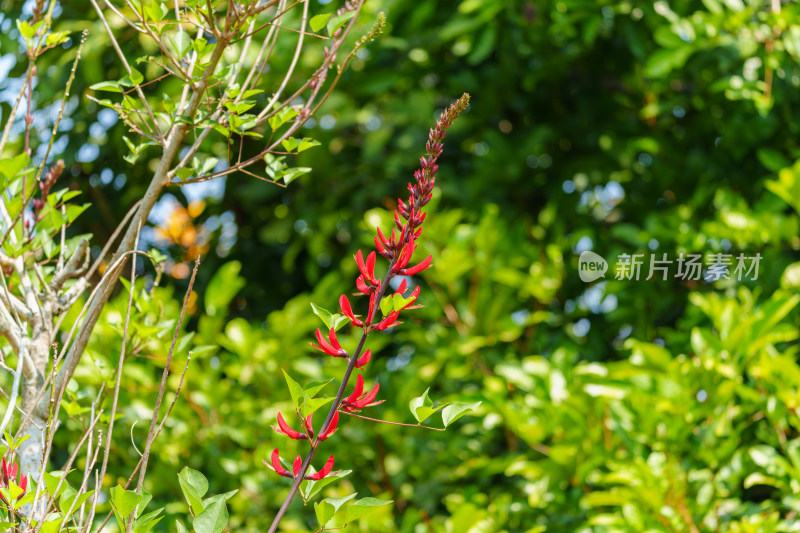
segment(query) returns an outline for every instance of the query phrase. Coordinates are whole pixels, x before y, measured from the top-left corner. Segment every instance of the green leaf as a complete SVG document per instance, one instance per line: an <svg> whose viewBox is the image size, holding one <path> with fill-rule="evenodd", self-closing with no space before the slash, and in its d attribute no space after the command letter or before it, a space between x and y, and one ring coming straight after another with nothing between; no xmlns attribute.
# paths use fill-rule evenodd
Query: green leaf
<svg viewBox="0 0 800 533"><path fill-rule="evenodd" d="M311 138L306 137L302 139L299 143L297 147L297 152L299 153L310 148L315 146L319 146L321 143Z"/></svg>
<svg viewBox="0 0 800 533"><path fill-rule="evenodd" d="M414 417L420 424L429 417L447 404L441 404L437 406L434 406L432 401L428 396L429 388L420 396L412 399L409 403L409 407Z"/></svg>
<svg viewBox="0 0 800 533"><path fill-rule="evenodd" d="M197 516L204 511L204 505L202 499L208 489L208 481L202 473L185 466L178 475L180 486L186 500L189 505L194 516Z"/></svg>
<svg viewBox="0 0 800 533"><path fill-rule="evenodd" d="M380 303L380 307L381 311L384 316L388 315L393 309L392 295L383 297Z"/></svg>
<svg viewBox="0 0 800 533"><path fill-rule="evenodd" d="M337 15L332 16L327 23L327 28L329 35L332 35L335 31L341 27L356 14L356 11L350 11Z"/></svg>
<svg viewBox="0 0 800 533"><path fill-rule="evenodd" d="M289 184L297 178L309 172L313 169L309 167L296 167L294 168L290 168L286 170L281 172L279 177L283 179L284 183L287 185Z"/></svg>
<svg viewBox="0 0 800 533"><path fill-rule="evenodd" d="M126 491L121 485L117 485L110 492L111 505L121 529L125 529L129 515L135 510L144 497L133 491Z"/></svg>
<svg viewBox="0 0 800 533"><path fill-rule="evenodd" d="M353 493L348 496L340 498L327 498L319 502L315 502L315 512L320 526L324 528L327 523L332 519L339 510L343 504L351 500L356 497L357 493Z"/></svg>
<svg viewBox="0 0 800 533"><path fill-rule="evenodd" d="M89 90L114 92L119 93L123 92L119 85L119 83L115 81L106 81L94 84L89 87Z"/></svg>
<svg viewBox="0 0 800 533"><path fill-rule="evenodd" d="M342 326L349 323L349 319L345 316L341 314L333 314L323 308L318 306L312 302L311 304L312 310L322 321L326 327L326 330L330 330L331 326L336 332Z"/></svg>
<svg viewBox="0 0 800 533"><path fill-rule="evenodd" d="M26 153L22 153L11 159L4 159L0 160L0 172L9 180L16 176L19 172L29 164L30 160Z"/></svg>
<svg viewBox="0 0 800 533"><path fill-rule="evenodd" d="M325 14L320 14L316 15L310 19L309 24L313 32L317 32L324 27L325 27L332 13L327 13Z"/></svg>
<svg viewBox="0 0 800 533"><path fill-rule="evenodd" d="M223 501L218 501L211 504L200 514L193 520L193 527L197 533L221 533L226 527L228 520L228 513L226 505Z"/></svg>
<svg viewBox="0 0 800 533"><path fill-rule="evenodd" d="M304 397L303 388L293 379L289 375L284 369L283 371L291 397L296 409L300 409L301 401Z"/></svg>
<svg viewBox="0 0 800 533"><path fill-rule="evenodd" d="M176 520L176 529L178 533L190 533L188 529L184 526L182 522L178 520L177 522Z"/></svg>
<svg viewBox="0 0 800 533"><path fill-rule="evenodd" d="M304 394L312 398L329 383L334 379L330 378L323 381L318 381L312 382L308 384L303 388Z"/></svg>
<svg viewBox="0 0 800 533"><path fill-rule="evenodd" d="M144 80L144 78L142 74L136 69L135 68L131 68L131 72L128 76L132 83L136 86L140 85Z"/></svg>
<svg viewBox="0 0 800 533"><path fill-rule="evenodd" d="M159 516L164 508L161 508L144 515L135 521L134 526L133 533L147 533L160 521L165 517Z"/></svg>
<svg viewBox="0 0 800 533"><path fill-rule="evenodd" d="M58 491L57 495L55 492L61 479L67 474L62 471L54 471L52 472L45 472L44 475L45 487L49 495L53 498L58 498L69 485L69 484L65 479Z"/></svg>
<svg viewBox="0 0 800 533"><path fill-rule="evenodd" d="M225 502L238 493L238 489L207 498L204 501L204 506L208 507L207 506L213 503L220 502Z"/></svg>
<svg viewBox="0 0 800 533"><path fill-rule="evenodd" d="M293 137L289 137L285 139L281 143L286 150L287 152L291 152L295 150L298 146L298 140Z"/></svg>
<svg viewBox="0 0 800 533"><path fill-rule="evenodd" d="M345 522L349 523L372 511L376 510L376 508L382 506L392 503L394 500L382 500L371 497L367 497L353 502L348 508L345 517Z"/></svg>
<svg viewBox="0 0 800 533"><path fill-rule="evenodd" d="M308 480L303 481L300 488L300 492L305 501L312 499L316 495L324 488L335 481L352 473L352 470L343 470L329 474L325 478L316 481Z"/></svg>
<svg viewBox="0 0 800 533"><path fill-rule="evenodd" d="M312 398L307 395L304 395L303 400L301 412L302 416L305 417L315 412L325 405L333 401L334 397L328 398Z"/></svg>
<svg viewBox="0 0 800 533"><path fill-rule="evenodd" d="M481 404L481 400L476 402L454 402L443 409L442 416L444 427L446 428L453 422L472 411L476 410Z"/></svg>

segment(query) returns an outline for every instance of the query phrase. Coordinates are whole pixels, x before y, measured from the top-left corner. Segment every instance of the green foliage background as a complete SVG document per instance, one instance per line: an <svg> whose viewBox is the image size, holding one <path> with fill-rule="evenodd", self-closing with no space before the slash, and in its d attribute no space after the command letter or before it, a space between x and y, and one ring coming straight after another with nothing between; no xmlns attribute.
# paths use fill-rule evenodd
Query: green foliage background
<svg viewBox="0 0 800 533"><path fill-rule="evenodd" d="M551 0L368 1L363 28L378 11L387 10L389 29L354 63L308 133L323 143L297 159L314 171L281 190L243 175L232 175L195 223L212 228L212 250L203 259L193 312L170 383L173 391L189 350L195 349L183 393L154 451L146 487L171 516L161 530L188 514L175 476L186 465L206 474L213 494L242 489L229 503L232 531L264 532L287 491L287 482L260 464L277 445L285 458L296 451L268 426L292 410L281 369L303 382L341 375L344 366L308 346L318 322L309 302L333 310L341 292L352 292L357 248L368 249L376 222L387 228L392 206L412 174L435 115L464 91L473 101L446 139L421 251L435 254L434 267L421 276L423 308L392 332L370 341L374 357L365 377L380 381L382 403L367 414L410 424L409 400L429 388L434 399L484 402L479 410L442 433L349 419L325 446L351 474L327 493L369 495L395 500L348 529L366 531L598 531L797 531L800 508L800 448L798 332L800 173L798 136L800 5L750 0L659 1ZM91 32L77 78L67 143L62 149L71 184L95 204L73 228L102 242L149 180L150 162L125 165L122 127L96 128L99 109L83 96L89 85L119 76L119 66L97 20L81 2L62 1L56 29ZM139 457L130 443L142 441L186 281L177 280L140 293L133 322L136 330L121 398L125 416L113 452L110 484L126 476ZM585 284L577 277L577 252L588 247L608 260L622 253L741 252L762 255L758 281L613 280ZM55 461L67 458L70 431L77 431L102 379L112 383L126 301L124 294L109 306L74 382ZM47 82L37 86L37 109L59 99L75 44L63 54L43 58ZM2 54L16 55L16 36L4 28L28 3L2 0ZM295 501L283 526L286 531L315 531L313 509ZM0 82L3 91L26 69L21 59ZM78 153L86 142L97 146L97 157L81 161ZM231 229L224 237L209 221L223 219ZM134 51L138 36L130 33L123 43ZM111 181L99 177L106 167L113 170ZM331 10L314 0L312 12ZM280 56L290 61L291 42ZM343 345L357 340L343 332Z"/></svg>

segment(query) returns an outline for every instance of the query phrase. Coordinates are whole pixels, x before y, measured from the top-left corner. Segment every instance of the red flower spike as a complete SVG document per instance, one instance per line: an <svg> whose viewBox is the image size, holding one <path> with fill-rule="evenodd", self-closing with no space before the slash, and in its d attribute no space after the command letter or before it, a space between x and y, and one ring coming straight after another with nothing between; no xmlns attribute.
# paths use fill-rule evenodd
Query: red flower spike
<svg viewBox="0 0 800 533"><path fill-rule="evenodd" d="M371 359L371 352L368 348L357 361L355 367L357 368L361 368L365 366Z"/></svg>
<svg viewBox="0 0 800 533"><path fill-rule="evenodd" d="M344 294L340 296L339 302L342 312L346 317L350 319L353 325L357 327L361 327L364 325L363 321L355 317L353 312L348 298Z"/></svg>
<svg viewBox="0 0 800 533"><path fill-rule="evenodd" d="M22 494L19 496L22 497L25 493L27 488L28 476L24 475L21 480L18 486L23 490Z"/></svg>
<svg viewBox="0 0 800 533"><path fill-rule="evenodd" d="M431 264L432 260L432 255L429 255L427 258L417 265L413 267L403 269L397 272L401 275L411 276L423 271L428 268Z"/></svg>
<svg viewBox="0 0 800 533"><path fill-rule="evenodd" d="M289 427L280 413L278 413L277 418L279 428L271 427L276 431L280 433L284 434L290 438L298 440L303 439L307 439L308 437L306 434L298 432Z"/></svg>
<svg viewBox="0 0 800 533"><path fill-rule="evenodd" d="M271 455L271 464L269 464L265 461L261 461L266 465L269 466L278 474L284 477L293 478L292 474L285 469L280 463L279 450L276 448Z"/></svg>
<svg viewBox="0 0 800 533"><path fill-rule="evenodd" d="M295 477L299 474L302 467L302 463L303 463L302 459L300 455L298 455L295 459L293 465L293 477Z"/></svg>
<svg viewBox="0 0 800 533"><path fill-rule="evenodd" d="M374 326L374 329L381 331L400 324L401 323L396 321L399 315L399 311L394 311L388 315L380 322Z"/></svg>
<svg viewBox="0 0 800 533"><path fill-rule="evenodd" d="M327 476L331 471L333 467L334 461L333 455L331 455L328 460L325 464L322 469L314 474L306 475L304 479L309 480L319 480Z"/></svg>
<svg viewBox="0 0 800 533"><path fill-rule="evenodd" d="M311 413L305 418L304 423L309 439L312 439L314 435L312 421L313 413Z"/></svg>
<svg viewBox="0 0 800 533"><path fill-rule="evenodd" d="M326 430L318 436L319 441L324 441L336 432L339 419L339 414L337 410L334 414L330 424Z"/></svg>

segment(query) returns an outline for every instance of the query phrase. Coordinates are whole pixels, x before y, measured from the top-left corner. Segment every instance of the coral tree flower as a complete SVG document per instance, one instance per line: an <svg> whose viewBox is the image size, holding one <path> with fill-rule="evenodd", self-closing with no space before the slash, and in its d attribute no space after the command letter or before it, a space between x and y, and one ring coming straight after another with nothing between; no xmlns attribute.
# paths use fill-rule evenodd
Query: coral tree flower
<svg viewBox="0 0 800 533"><path fill-rule="evenodd" d="M372 251L365 257L360 249L354 257L358 271L355 296L364 295L369 296L367 315L356 315L347 296L343 294L338 298L341 311L354 327L364 328L359 347L360 351L367 336L373 330L381 331L398 325L401 311L420 307L416 302L420 294L419 285L405 298L407 280L403 279L394 294L403 296L402 308L396 308L378 321L378 308L387 288L385 284L397 276L412 276L418 274L431 266L433 258L429 256L417 264L409 266L422 233L426 215L424 208L432 198L438 166L437 161L443 150L442 142L450 125L469 103L469 95L465 94L446 109L429 133L425 156L420 159L420 168L414 172L415 182L408 183L408 200L399 199L394 214L394 226L387 235L377 226L374 241L376 251ZM281 414L277 415L279 427L273 429L293 439L309 439L313 451L319 443L327 439L337 431L340 411L347 413L383 403L375 400L380 388L377 382L369 392L365 393L363 376L358 374L353 392L336 405L329 426L315 436L311 414L303 419L306 433L300 433L287 425ZM348 377L353 368L363 368L372 358L371 350L367 349L352 357L339 343L334 329L330 328L326 336L318 327L315 333L317 343L310 344L316 349L332 356L346 359L349 364ZM296 456L290 473L281 463L279 449L272 451L270 463L262 462L282 476L297 480L302 473L303 479L316 481L330 475L334 464L332 454L320 471L306 475L301 456ZM379 279L375 275L377 253L390 262L385 278ZM3 463L5 477L6 467Z"/></svg>
<svg viewBox="0 0 800 533"><path fill-rule="evenodd" d="M281 433L293 439L299 440L302 439L308 439L309 437L307 434L298 432L292 429L285 421L280 412L277 416L278 427L272 426L273 430L279 433Z"/></svg>
<svg viewBox="0 0 800 533"><path fill-rule="evenodd" d="M270 467L278 474L284 477L295 479L301 472L303 461L300 455L295 458L291 473L283 467L280 461L279 448L272 451L270 463L262 461L266 466ZM318 480L322 479L330 474L334 463L334 457L331 455L321 470L313 474L307 475L302 479L311 480Z"/></svg>
<svg viewBox="0 0 800 533"><path fill-rule="evenodd" d="M338 429L337 427L339 419L339 414L337 410L334 414L330 424L327 429L323 432L319 434L318 439L320 442L325 440L335 433ZM305 425L309 435L313 435L312 421L313 413L306 417L305 421Z"/></svg>
<svg viewBox="0 0 800 533"><path fill-rule="evenodd" d="M364 386L364 381L362 376L360 373L357 377L357 381L353 393L342 400L342 409L347 412L358 410L369 406L376 405L382 402L377 402L373 403L379 390L379 383L376 383L372 390L368 394L363 394Z"/></svg>
<svg viewBox="0 0 800 533"><path fill-rule="evenodd" d="M339 301L342 312L345 316L351 320L353 326L358 327L363 327L364 324L362 320L358 319L354 314L351 307L350 302L346 295L342 294Z"/></svg>
<svg viewBox="0 0 800 533"><path fill-rule="evenodd" d="M334 461L333 455L331 455L321 470L313 474L307 475L303 479L310 480L320 480L329 475L333 467Z"/></svg>
<svg viewBox="0 0 800 533"><path fill-rule="evenodd" d="M316 337L318 341L319 345L311 343L311 346L329 355L336 357L347 357L347 351L343 349L338 341L334 328L330 328L327 341L318 327L316 330Z"/></svg>
<svg viewBox="0 0 800 533"><path fill-rule="evenodd" d="M2 470L0 473L0 487L7 489L11 487L11 481L16 485L23 490L19 497L22 497L26 492L28 480L27 475L23 475L20 480L18 473L18 464L15 462L9 467L4 457L2 460ZM7 503L8 503L3 495L0 493L0 499Z"/></svg>

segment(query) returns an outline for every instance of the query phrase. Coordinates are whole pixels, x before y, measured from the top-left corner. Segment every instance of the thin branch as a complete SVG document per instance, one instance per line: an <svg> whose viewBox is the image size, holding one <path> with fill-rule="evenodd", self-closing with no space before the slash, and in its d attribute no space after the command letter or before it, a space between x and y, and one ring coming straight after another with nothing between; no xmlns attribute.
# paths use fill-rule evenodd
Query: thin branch
<svg viewBox="0 0 800 533"><path fill-rule="evenodd" d="M142 490L151 448L155 438L155 430L161 405L167 386L167 380L169 376L172 359L176 345L188 305L200 263L200 257L198 256L195 263L184 298L178 322L175 328L172 342L169 349L167 358L163 372L158 395L154 408L143 454L142 455L142 465L139 471L139 476L136 491L141 494Z"/></svg>
<svg viewBox="0 0 800 533"><path fill-rule="evenodd" d="M11 394L9 399L9 403L2 421L0 424L0 435L5 431L12 419L19 393L20 382L22 374L22 370L26 355L27 338L23 334L19 347L17 367L15 371Z"/></svg>
<svg viewBox="0 0 800 533"><path fill-rule="evenodd" d="M381 423L406 427L410 427L423 429L427 429L441 432L446 431L444 428L438 428L427 426L420 424L414 424L402 423L367 417L365 416L350 412L344 411L339 411L344 414L369 421Z"/></svg>

